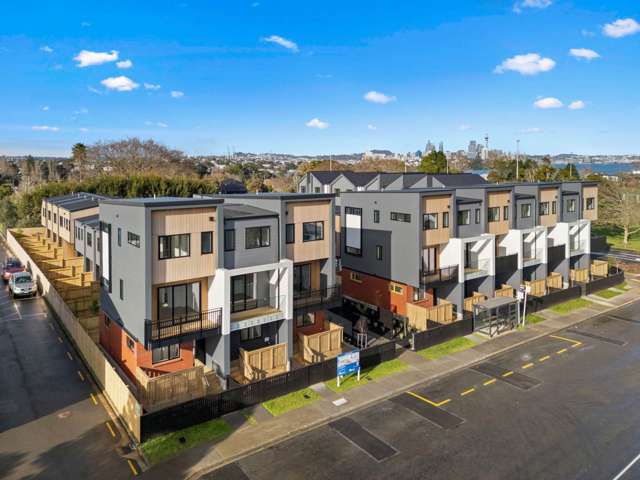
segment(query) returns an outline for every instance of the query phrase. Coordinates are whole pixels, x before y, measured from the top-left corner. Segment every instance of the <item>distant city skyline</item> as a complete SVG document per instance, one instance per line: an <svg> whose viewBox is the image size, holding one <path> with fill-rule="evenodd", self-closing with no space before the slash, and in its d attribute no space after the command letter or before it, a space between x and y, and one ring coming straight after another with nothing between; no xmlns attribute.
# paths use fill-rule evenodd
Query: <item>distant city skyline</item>
<svg viewBox="0 0 640 480"><path fill-rule="evenodd" d="M219 2L158 0L152 8L142 3L121 5L115 10L108 4L67 1L63 8L38 0L5 8L0 45L0 56L7 72L0 81L3 113L0 123L0 155L68 155L73 144L134 137L151 138L192 155L223 154L229 151L268 152L315 155L387 149L397 153L421 151L429 137L437 150L442 140L445 150L466 150L471 139L483 146L485 133L490 134L490 148L514 152L519 138L521 151L531 154L633 154L640 151L637 133L640 128L640 94L636 86L640 65L633 60L640 54L640 5L630 1L570 3L558 0L503 2L444 1L416 2L327 2L311 5L294 2Z"/></svg>

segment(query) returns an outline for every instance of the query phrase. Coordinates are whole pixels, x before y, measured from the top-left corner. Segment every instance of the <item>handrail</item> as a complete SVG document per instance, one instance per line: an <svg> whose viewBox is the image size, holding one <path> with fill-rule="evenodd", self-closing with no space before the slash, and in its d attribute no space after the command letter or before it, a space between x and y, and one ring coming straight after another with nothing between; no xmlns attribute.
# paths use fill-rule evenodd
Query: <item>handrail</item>
<svg viewBox="0 0 640 480"><path fill-rule="evenodd" d="M275 296L252 298L245 298L238 300L231 300L231 313L235 313L257 309L257 308L270 306L279 310L285 302L286 295L277 295Z"/></svg>
<svg viewBox="0 0 640 480"><path fill-rule="evenodd" d="M342 294L342 290L340 286L331 287L320 289L294 292L294 308L297 308L314 305L320 305L333 302L339 299Z"/></svg>
<svg viewBox="0 0 640 480"><path fill-rule="evenodd" d="M422 283L426 284L431 283L445 282L449 281L453 281L457 280L458 276L458 265L440 268L430 272L423 270L421 272Z"/></svg>
<svg viewBox="0 0 640 480"><path fill-rule="evenodd" d="M220 328L222 324L222 308L216 308L205 311L188 314L167 319L145 320L145 329L147 342L152 342L180 336L198 334L215 329Z"/></svg>

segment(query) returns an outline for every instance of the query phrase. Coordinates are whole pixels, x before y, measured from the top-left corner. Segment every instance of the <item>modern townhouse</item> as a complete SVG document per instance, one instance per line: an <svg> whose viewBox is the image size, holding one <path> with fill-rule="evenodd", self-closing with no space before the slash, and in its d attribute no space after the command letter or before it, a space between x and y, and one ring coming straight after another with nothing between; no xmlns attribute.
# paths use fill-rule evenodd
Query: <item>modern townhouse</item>
<svg viewBox="0 0 640 480"><path fill-rule="evenodd" d="M101 242L100 225L99 215L95 214L84 217L76 218L75 223L74 231L75 249L76 255L83 257L84 269L84 273L92 273L95 280L100 279L101 250L100 246Z"/></svg>

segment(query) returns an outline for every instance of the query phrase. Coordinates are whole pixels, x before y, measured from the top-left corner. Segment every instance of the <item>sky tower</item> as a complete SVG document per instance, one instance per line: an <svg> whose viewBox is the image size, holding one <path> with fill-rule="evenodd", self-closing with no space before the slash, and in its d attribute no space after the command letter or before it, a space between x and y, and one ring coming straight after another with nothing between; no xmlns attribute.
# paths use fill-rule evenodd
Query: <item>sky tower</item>
<svg viewBox="0 0 640 480"><path fill-rule="evenodd" d="M485 147L482 153L483 153L482 158L483 156L483 161L485 161L488 159L489 145L489 138L488 134L485 134L484 140L485 142Z"/></svg>

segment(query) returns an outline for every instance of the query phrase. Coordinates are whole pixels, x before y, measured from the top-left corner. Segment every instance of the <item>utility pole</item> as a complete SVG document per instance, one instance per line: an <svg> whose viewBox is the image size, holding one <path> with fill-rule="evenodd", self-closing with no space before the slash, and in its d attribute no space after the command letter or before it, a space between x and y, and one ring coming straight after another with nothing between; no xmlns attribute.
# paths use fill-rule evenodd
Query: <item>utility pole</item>
<svg viewBox="0 0 640 480"><path fill-rule="evenodd" d="M519 159L520 143L520 139L517 139L516 161L516 182L519 181Z"/></svg>

